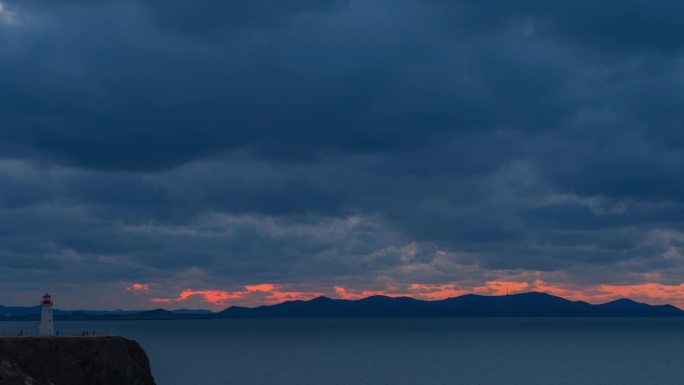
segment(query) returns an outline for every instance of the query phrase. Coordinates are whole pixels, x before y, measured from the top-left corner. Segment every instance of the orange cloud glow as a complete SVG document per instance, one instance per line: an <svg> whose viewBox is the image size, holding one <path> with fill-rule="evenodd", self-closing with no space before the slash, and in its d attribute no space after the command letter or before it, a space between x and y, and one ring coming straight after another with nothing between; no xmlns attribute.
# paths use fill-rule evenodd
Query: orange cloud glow
<svg viewBox="0 0 684 385"><path fill-rule="evenodd" d="M597 285L578 288L549 283L538 279L532 282L508 281L490 281L478 286L466 287L455 284L436 285L426 284L412 284L402 289L393 288L388 290L369 291L365 290L356 291L337 286L334 290L341 299L358 299L373 295L383 295L392 297L405 296L427 300L439 300L471 293L483 295L502 295L536 291L543 292L572 300L577 300L595 303L602 303L621 298L630 298L635 300L653 304L661 304L668 303L684 309L684 284L676 285L667 285L652 283L647 283L632 285Z"/></svg>
<svg viewBox="0 0 684 385"><path fill-rule="evenodd" d="M275 290L276 289L276 285L272 284L260 284L256 285L250 285L244 286L248 293L249 292L270 292Z"/></svg>
<svg viewBox="0 0 684 385"><path fill-rule="evenodd" d="M508 280L490 281L478 286L463 286L456 283L437 285L431 284L389 285L385 290L369 290L335 286L333 290L336 297L351 300L377 295L396 297L406 296L426 300L439 300L459 296L470 293L485 295L502 295L533 291L544 292L573 300L580 300L595 303L601 303L624 297L652 304L669 303L684 308L684 284L676 285L666 285L654 283L647 283L632 285L599 285L579 287L548 283L538 279L530 282ZM196 298L215 308L224 307L230 304L250 306L262 304L271 304L294 300L308 300L319 296L332 294L330 290L310 291L288 290L288 285L266 284L245 285L243 290L234 291L185 289L175 298L151 298L153 303L181 303ZM149 291L149 284L133 284L126 289L133 291Z"/></svg>
<svg viewBox="0 0 684 385"><path fill-rule="evenodd" d="M625 286L607 285L600 285L599 290L605 294L598 294L597 297L603 299L612 299L618 297L624 297L651 303L669 303L684 309L684 284L674 285L666 285L655 283L644 283L641 284Z"/></svg>
<svg viewBox="0 0 684 385"><path fill-rule="evenodd" d="M138 283L134 283L127 287L127 290L132 291L149 291L149 285L147 284Z"/></svg>
<svg viewBox="0 0 684 385"><path fill-rule="evenodd" d="M259 304L270 304L293 300L308 300L324 294L319 292L290 291L284 290L284 286L273 284L244 285L244 290L236 291L206 290L194 290L188 289L181 292L178 297L170 298L152 298L151 301L155 303L168 303L183 302L195 297L200 297L206 303L215 307L224 306L231 302L250 305Z"/></svg>
<svg viewBox="0 0 684 385"><path fill-rule="evenodd" d="M461 288L454 284L439 285L413 284L409 286L409 296L427 300L438 300L463 295L469 293Z"/></svg>
<svg viewBox="0 0 684 385"><path fill-rule="evenodd" d="M216 290L192 290L188 289L181 292L177 298L152 298L151 301L157 303L181 302L195 296L201 296L207 303L214 304L223 304L230 299L240 298L234 293Z"/></svg>

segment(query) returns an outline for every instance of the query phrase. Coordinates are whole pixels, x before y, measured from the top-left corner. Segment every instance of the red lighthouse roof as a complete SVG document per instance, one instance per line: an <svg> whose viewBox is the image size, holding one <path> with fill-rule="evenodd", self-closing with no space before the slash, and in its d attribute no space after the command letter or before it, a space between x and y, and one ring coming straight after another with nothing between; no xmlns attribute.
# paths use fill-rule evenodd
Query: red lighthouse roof
<svg viewBox="0 0 684 385"><path fill-rule="evenodd" d="M48 293L45 293L45 295L43 297L42 303L43 305L47 305L52 304L51 297Z"/></svg>

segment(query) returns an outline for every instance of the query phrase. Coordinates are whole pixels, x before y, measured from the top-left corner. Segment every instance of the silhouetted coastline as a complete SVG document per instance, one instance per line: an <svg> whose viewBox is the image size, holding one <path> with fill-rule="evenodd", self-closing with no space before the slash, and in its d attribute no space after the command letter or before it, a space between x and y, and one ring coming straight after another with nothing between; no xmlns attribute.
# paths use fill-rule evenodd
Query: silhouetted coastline
<svg viewBox="0 0 684 385"><path fill-rule="evenodd" d="M671 305L652 305L641 303L628 299L621 299L602 304L592 304L582 301L572 301L545 293L533 292L502 296L485 296L472 294L435 301L427 301L404 297L373 296L357 300L348 300L320 297L306 301L290 301L272 305L266 305L252 308L233 306L216 313L197 312L199 313L176 312L160 309L146 311L96 314L79 311L55 311L55 319L64 321L75 320L152 320L203 319L257 317L680 317L684 316L684 311ZM9 321L36 320L40 317L24 308L11 308L16 309L14 313L7 312L7 308L0 307L0 320Z"/></svg>

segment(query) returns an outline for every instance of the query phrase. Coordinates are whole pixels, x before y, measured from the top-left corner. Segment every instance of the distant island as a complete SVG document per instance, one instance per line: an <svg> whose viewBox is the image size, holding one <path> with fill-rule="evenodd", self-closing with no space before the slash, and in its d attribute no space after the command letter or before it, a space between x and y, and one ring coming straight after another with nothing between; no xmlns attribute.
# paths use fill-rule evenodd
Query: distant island
<svg viewBox="0 0 684 385"><path fill-rule="evenodd" d="M652 305L641 303L628 299L621 299L602 304L592 304L582 301L573 301L545 293L532 292L501 296L487 296L471 294L442 300L428 301L405 297L373 296L357 300L348 300L320 297L306 301L290 301L272 305L266 305L252 308L233 306L219 312L181 310L171 311L160 309L145 311L75 311L55 310L55 319L64 321L73 320L154 320L177 319L200 319L266 317L680 317L684 316L684 311L672 305ZM40 316L39 307L0 307L0 321L38 320Z"/></svg>

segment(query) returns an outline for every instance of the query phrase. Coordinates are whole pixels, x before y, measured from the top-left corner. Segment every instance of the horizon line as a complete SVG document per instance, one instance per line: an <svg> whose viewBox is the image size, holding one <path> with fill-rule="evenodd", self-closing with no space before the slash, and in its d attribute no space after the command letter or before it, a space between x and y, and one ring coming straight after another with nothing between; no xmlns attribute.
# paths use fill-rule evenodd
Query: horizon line
<svg viewBox="0 0 684 385"><path fill-rule="evenodd" d="M622 297L604 302L591 302L583 300L573 300L557 295L542 291L525 291L521 292L502 294L479 294L474 292L438 299L423 299L414 297L407 295L375 294L366 296L361 298L338 298L322 295L307 299L294 299L271 303L267 303L251 306L229 305L219 310L214 310L206 308L190 308L186 307L172 308L157 307L146 309L87 309L83 308L77 309L63 309L56 306L55 310L59 311L82 312L146 312L163 310L171 312L184 311L209 312L216 314L233 307L253 309L263 307L274 306L291 302L308 302L320 299L324 299L340 301L356 302L379 297L383 298L398 299L404 298L422 302L439 302L468 296L487 297L509 297L534 294L540 294L561 299L575 303L586 303L592 305L600 305L627 300L636 303L652 306L670 306L678 309L684 311L681 307L669 303L661 304L652 304L647 302L643 302L627 297ZM9 306L0 304L0 308L28 308L39 307L40 304L28 306Z"/></svg>

